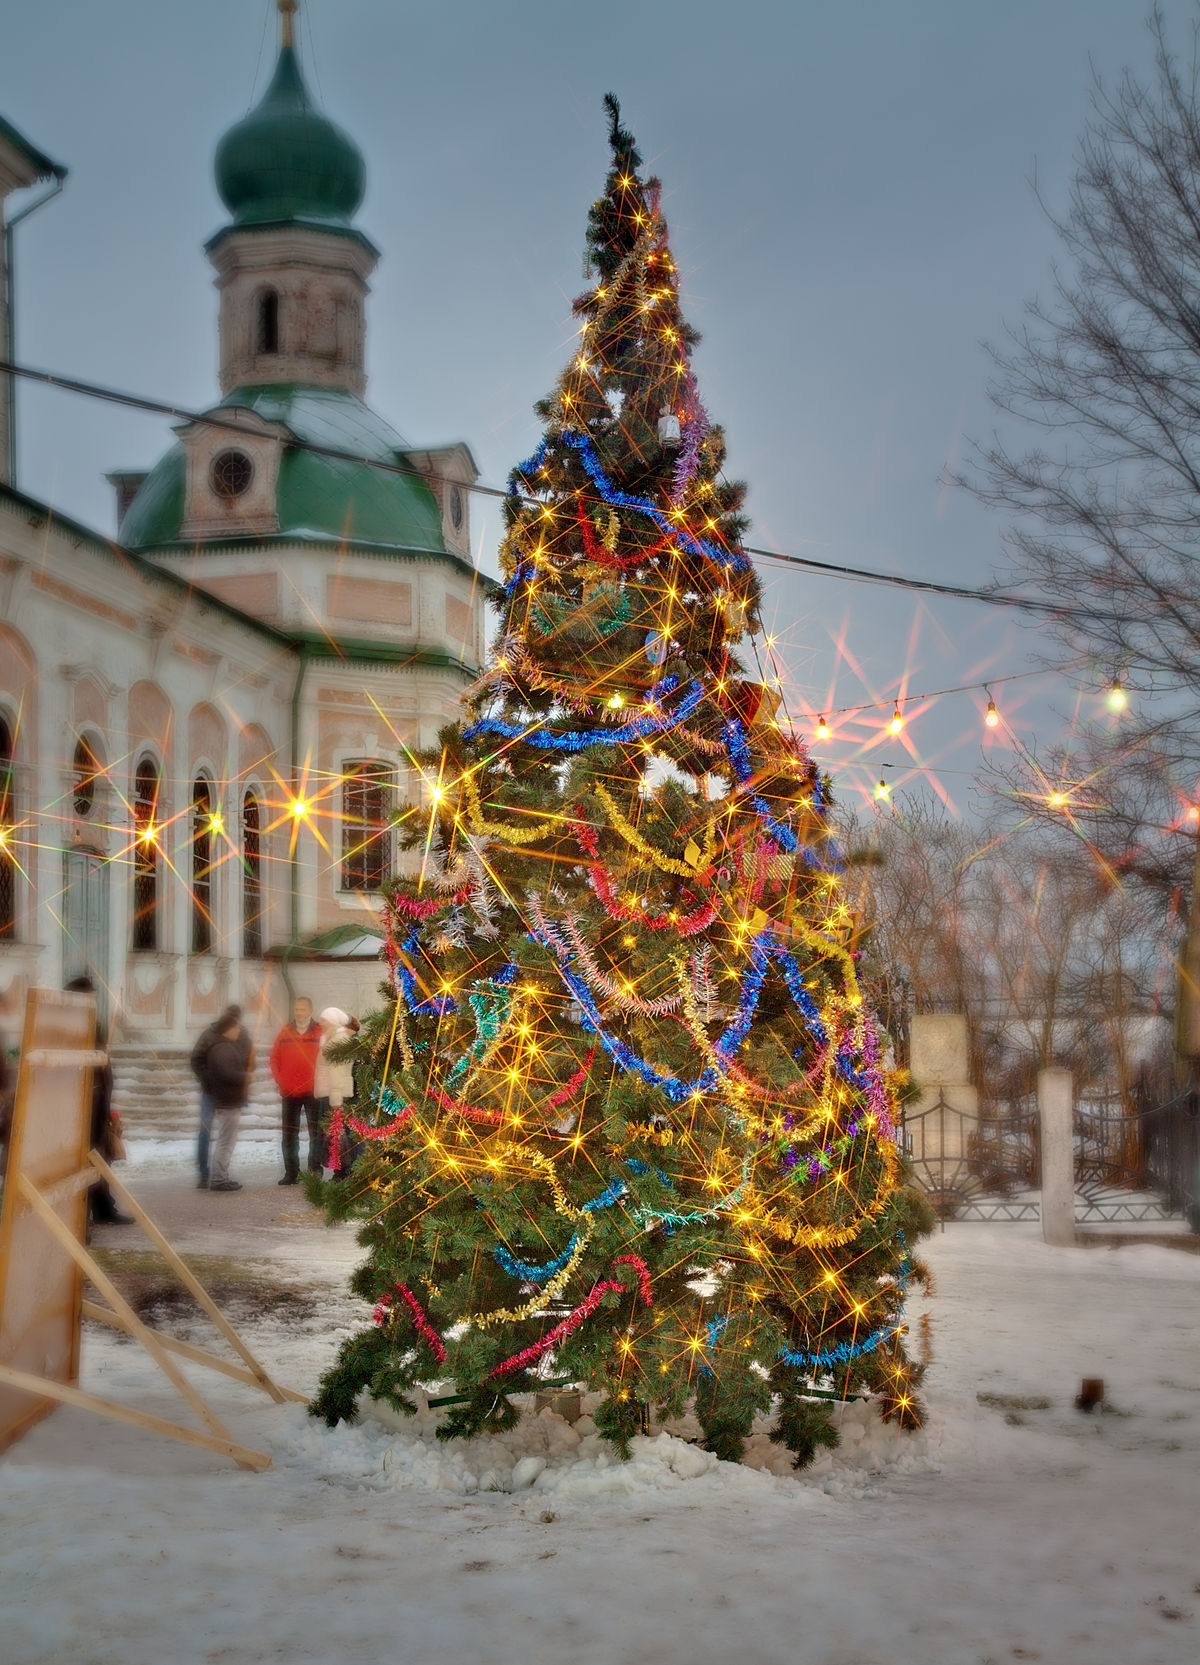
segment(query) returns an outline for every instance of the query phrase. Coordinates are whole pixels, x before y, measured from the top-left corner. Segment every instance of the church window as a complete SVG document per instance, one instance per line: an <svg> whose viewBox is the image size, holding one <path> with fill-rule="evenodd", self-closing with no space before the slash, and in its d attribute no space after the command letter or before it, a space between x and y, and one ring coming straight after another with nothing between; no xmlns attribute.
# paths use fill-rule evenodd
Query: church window
<svg viewBox="0 0 1200 1665"><path fill-rule="evenodd" d="M343 783L341 888L353 892L378 892L391 876L392 861L391 802L394 795L392 773L388 765L380 760L362 760L345 764Z"/></svg>
<svg viewBox="0 0 1200 1665"><path fill-rule="evenodd" d="M95 806L98 777L101 772L101 766L89 741L81 735L76 742L72 763L73 785L73 805L76 816L83 818L90 816Z"/></svg>
<svg viewBox="0 0 1200 1665"><path fill-rule="evenodd" d="M220 497L231 500L244 494L250 487L254 474L253 462L246 453L236 450L224 450L216 455L211 464L211 480L214 491Z"/></svg>
<svg viewBox="0 0 1200 1665"><path fill-rule="evenodd" d="M156 951L159 947L160 869L161 856L160 847L161 830L158 823L160 781L157 765L149 758L143 758L136 767L134 779L133 810L134 836L133 867L133 918L131 946L134 951Z"/></svg>
<svg viewBox="0 0 1200 1665"><path fill-rule="evenodd" d="M451 484L449 498L450 517L453 528L457 531L461 530L465 516L465 509L464 494L458 484Z"/></svg>
<svg viewBox="0 0 1200 1665"><path fill-rule="evenodd" d="M259 293L257 311L257 350L259 354L274 355L279 352L279 294L273 289L267 289Z"/></svg>
<svg viewBox="0 0 1200 1665"><path fill-rule="evenodd" d="M193 783L192 804L191 887L191 951L196 954L208 953L213 948L213 870L214 838L219 826L212 784L202 774Z"/></svg>
<svg viewBox="0 0 1200 1665"><path fill-rule="evenodd" d="M260 801L253 792L247 792L243 804L242 827L243 882L242 887L242 953L245 958L260 958L263 952L263 905L261 837L262 831L262 813Z"/></svg>
<svg viewBox="0 0 1200 1665"><path fill-rule="evenodd" d="M0 717L0 941L12 940L16 934L17 862L12 842L15 813L13 778L14 758L14 741L12 729L4 718Z"/></svg>

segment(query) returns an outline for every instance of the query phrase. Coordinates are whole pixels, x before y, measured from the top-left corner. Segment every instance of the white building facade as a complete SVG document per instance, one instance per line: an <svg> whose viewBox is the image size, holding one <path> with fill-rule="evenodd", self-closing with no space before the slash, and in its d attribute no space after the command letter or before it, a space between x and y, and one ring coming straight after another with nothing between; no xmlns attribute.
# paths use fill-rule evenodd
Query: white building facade
<svg viewBox="0 0 1200 1665"><path fill-rule="evenodd" d="M74 524L0 481L0 988L10 1033L27 987L91 973L126 1054L177 1058L226 1002L238 1001L264 1037L284 1009L290 985L354 1011L373 1003L380 972L370 937L349 940L376 919L379 889L399 861L391 815L397 804L423 795L413 753L432 746L483 662L484 584L471 563L469 491L477 470L465 444L413 448L364 402L365 299L377 252L353 221L364 189L364 161L351 140L312 105L288 33L289 13L274 78L259 105L220 142L215 175L230 220L206 245L220 297L219 403L176 430L176 442L151 470L113 473L120 520L116 541ZM5 126L0 136L18 154L24 141ZM0 182L30 183L12 166Z"/></svg>

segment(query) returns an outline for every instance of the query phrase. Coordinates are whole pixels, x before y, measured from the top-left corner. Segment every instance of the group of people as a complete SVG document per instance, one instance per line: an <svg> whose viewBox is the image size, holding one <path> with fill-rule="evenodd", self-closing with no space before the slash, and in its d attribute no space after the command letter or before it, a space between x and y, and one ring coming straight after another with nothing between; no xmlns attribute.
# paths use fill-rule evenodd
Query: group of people
<svg viewBox="0 0 1200 1665"><path fill-rule="evenodd" d="M338 1007L327 1008L314 1018L312 1001L299 995L293 1001L291 1018L274 1037L269 1060L271 1073L281 1095L283 1175L279 1185L297 1185L300 1175L300 1131L306 1125L308 1139L307 1166L312 1172L330 1169L335 1178L346 1172L353 1159L353 1150L344 1139L337 1151L329 1149L328 1126L334 1112L354 1098L353 1064L329 1056L358 1032L359 1023ZM254 1066L254 1049L239 1006L231 1005L201 1034L191 1053L191 1067L200 1085L200 1121L197 1151L198 1188L231 1193L243 1187L229 1173Z"/></svg>

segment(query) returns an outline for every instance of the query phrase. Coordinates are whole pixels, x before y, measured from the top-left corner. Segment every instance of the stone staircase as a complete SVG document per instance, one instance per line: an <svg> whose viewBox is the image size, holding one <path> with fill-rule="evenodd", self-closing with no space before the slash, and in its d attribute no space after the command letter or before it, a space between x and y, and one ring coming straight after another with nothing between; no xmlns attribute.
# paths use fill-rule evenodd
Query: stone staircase
<svg viewBox="0 0 1200 1665"><path fill-rule="evenodd" d="M120 1112L126 1138L138 1141L154 1139L185 1139L194 1137L197 1129L199 1090L189 1065L189 1049L161 1049L127 1045L113 1047L111 1055L114 1075L113 1106ZM250 1087L250 1099L242 1116L240 1139L278 1138L280 1123L279 1094L264 1061L257 1065Z"/></svg>

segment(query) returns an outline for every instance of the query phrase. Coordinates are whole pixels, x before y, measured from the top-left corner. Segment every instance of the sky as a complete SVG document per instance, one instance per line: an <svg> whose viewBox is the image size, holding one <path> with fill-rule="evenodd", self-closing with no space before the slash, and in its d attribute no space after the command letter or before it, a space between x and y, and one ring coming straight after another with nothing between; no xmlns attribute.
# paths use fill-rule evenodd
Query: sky
<svg viewBox="0 0 1200 1665"><path fill-rule="evenodd" d="M973 586L1003 573L1000 521L944 477L994 430L987 349L1050 284L1057 240L1032 183L1052 209L1063 206L1095 72L1148 71L1152 52L1139 0L620 0L599 7L579 0L302 0L299 45L310 88L366 153L369 189L357 221L383 252L368 310L368 400L414 445L466 439L488 484L499 484L539 438L532 403L554 384L571 341L587 211L607 171L603 93L616 91L648 165L661 177L685 311L704 337L695 362L706 406L727 431L730 473L747 480L755 546ZM0 112L70 172L64 193L17 231L18 359L192 409L216 402L216 296L201 245L225 221L210 172L216 140L264 91L275 54L275 0L0 2ZM1027 621L997 609L764 567L765 617L796 726L828 712L835 734L812 749L850 797L868 798L882 774L897 794L934 791L960 812L973 807L973 777L1016 747L1050 746L1103 704L1059 675L1030 675L1047 643ZM150 466L171 441L167 422L29 385L20 391L19 486L103 532L116 530L106 471ZM497 518L479 498L472 515L480 567L496 572ZM906 695L903 735L886 733L892 704L835 718L835 710ZM1195 0L1166 0L1174 41L1188 46ZM987 681L1005 722L986 731ZM975 690L926 702L916 696L967 684Z"/></svg>

